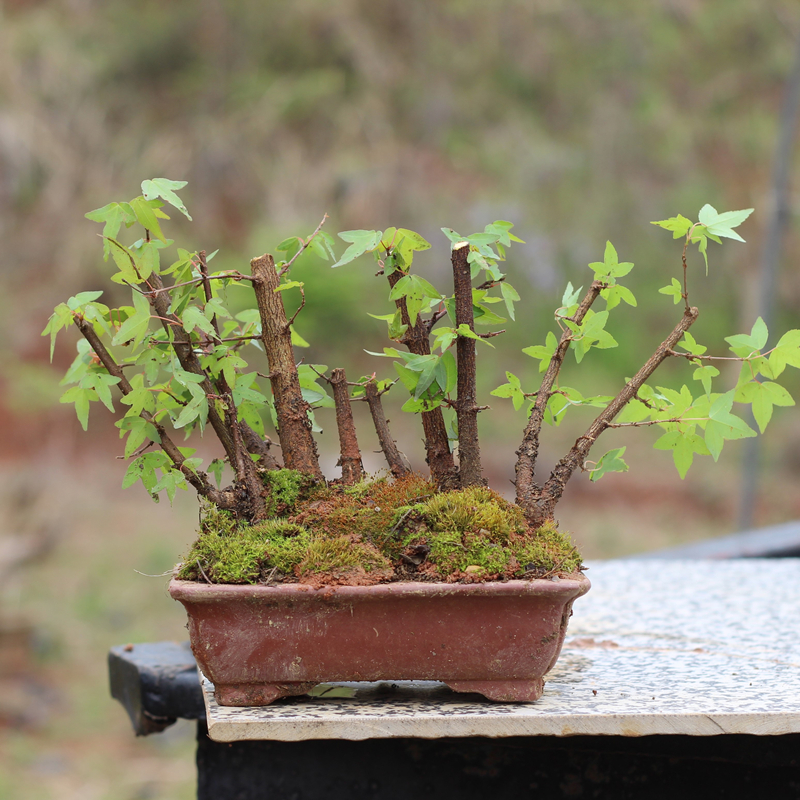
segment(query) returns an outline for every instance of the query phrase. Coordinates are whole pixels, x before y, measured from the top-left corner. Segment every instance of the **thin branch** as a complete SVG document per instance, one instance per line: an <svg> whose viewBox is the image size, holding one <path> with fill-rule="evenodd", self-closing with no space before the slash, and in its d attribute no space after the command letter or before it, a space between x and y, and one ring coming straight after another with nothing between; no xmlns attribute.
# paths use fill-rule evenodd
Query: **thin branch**
<svg viewBox="0 0 800 800"><path fill-rule="evenodd" d="M192 470L184 464L185 459L178 448L170 438L165 429L155 418L146 411L142 411L140 416L155 427L160 439L159 445L173 463L183 474L186 479L197 491L200 495L206 497L220 508L234 508L236 504L235 492L217 490L212 486L204 472ZM118 386L123 395L127 395L134 390L120 368L95 332L93 325L77 314L73 316L76 325L87 340L110 375L120 378Z"/></svg>
<svg viewBox="0 0 800 800"><path fill-rule="evenodd" d="M727 361L748 362L756 359L765 357L772 353L777 348L773 348L762 353L757 351L746 357L723 357L715 356L697 355L670 350L666 355L677 357L682 357L692 361L696 360L715 361Z"/></svg>
<svg viewBox="0 0 800 800"><path fill-rule="evenodd" d="M199 277L190 280L158 288L143 290L129 283L127 284L134 290L146 296L154 296L160 293L167 293L178 288L191 285L199 285L204 282L204 278ZM236 271L230 273L211 275L206 276L206 280L218 280L229 279L237 281L244 280L254 280L251 276Z"/></svg>
<svg viewBox="0 0 800 800"><path fill-rule="evenodd" d="M634 398L641 387L668 356L668 353L697 319L699 311L691 306L664 342L663 341L645 364L596 418L585 433L576 442L567 454L558 462L547 481L542 488L533 492L526 498L527 502L523 507L527 518L532 527L537 528L553 517L555 507L563 493L565 486L574 471L585 463L588 453L598 438L622 409Z"/></svg>
<svg viewBox="0 0 800 800"><path fill-rule="evenodd" d="M535 468L538 455L540 433L544 418L547 404L550 398L573 335L571 330L564 328L555 352L551 358L536 397L532 411L525 429L520 447L516 452L518 459L515 467L516 475L516 503L524 508L534 500L539 488L534 481ZM580 325L594 302L606 284L594 280L570 321Z"/></svg>
<svg viewBox="0 0 800 800"><path fill-rule="evenodd" d="M365 384L365 398L368 404L380 445L392 473L397 478L407 474L410 470L390 433L380 398L381 393L378 389L377 384L374 378Z"/></svg>
<svg viewBox="0 0 800 800"><path fill-rule="evenodd" d="M303 288L299 286L299 290L301 294L301 304L296 310L291 318L287 323L287 328L290 329L298 315L305 305L306 301L305 294Z"/></svg>
<svg viewBox="0 0 800 800"><path fill-rule="evenodd" d="M325 222L328 218L328 214L326 212L315 230L305 242L298 252L278 271L278 277L281 278L290 268L296 260L307 248L321 230Z"/></svg>

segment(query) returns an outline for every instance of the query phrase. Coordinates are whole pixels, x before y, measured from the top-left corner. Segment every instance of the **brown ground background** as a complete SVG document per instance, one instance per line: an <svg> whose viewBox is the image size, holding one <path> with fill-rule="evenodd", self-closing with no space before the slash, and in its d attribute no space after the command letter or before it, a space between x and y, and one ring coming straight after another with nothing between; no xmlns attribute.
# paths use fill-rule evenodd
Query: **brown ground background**
<svg viewBox="0 0 800 800"><path fill-rule="evenodd" d="M138 194L141 179L162 176L190 181L184 195L195 225L175 224L176 237L189 248L220 249L217 265L239 268L290 234L308 234L326 211L329 231L397 225L418 230L435 244L418 262L426 276L441 280L448 256L441 225L469 232L498 217L512 220L526 244L512 251L508 266L525 308L494 356L481 359L483 396L504 380L503 371L532 374L521 347L541 342L565 283L584 284L608 237L626 260L634 260L639 311L620 310L614 331L622 346L590 362L581 390L610 391L645 358L675 314L668 300L654 292L676 272L678 251L648 222L711 203L719 209L757 207L742 231L748 245L713 246L709 279L695 262L697 302L706 308L695 334L706 343L749 328L757 312L759 272L780 103L800 27L800 14L791 0L668 0L596 4L587 0L445 0L236 1L6 0L0 3L0 327L5 346L0 364L0 800L177 800L193 796L192 729L188 723L146 740L134 740L122 709L107 697L105 653L115 643L184 638L182 611L165 593L166 573L192 538L197 506L187 494L155 506L140 489L119 489L125 466L109 414L93 407L88 436L59 401L58 379L73 356L74 338L63 337L52 369L40 333L55 303L103 282L96 227L82 218L85 211ZM680 482L667 454L652 450L649 431L617 437L635 473L608 476L595 486L581 475L569 486L559 517L589 558L620 556L730 532L736 527L742 448L728 447L716 466L701 459ZM357 264L335 272L309 262L299 265L313 290L297 328L310 343L309 362L346 366L350 375L385 368L361 351L384 347L383 328L363 312L386 313L385 289ZM781 409L764 439L755 525L800 518L800 423L796 409ZM524 420L494 398L494 411L480 418L487 472L494 487L510 489L514 451ZM776 328L800 327L800 245L793 210L783 243ZM416 420L389 413L406 452L422 468ZM546 443L543 461L551 464L582 428L577 413ZM322 418L328 474L334 475L331 420ZM363 450L377 449L358 407Z"/></svg>

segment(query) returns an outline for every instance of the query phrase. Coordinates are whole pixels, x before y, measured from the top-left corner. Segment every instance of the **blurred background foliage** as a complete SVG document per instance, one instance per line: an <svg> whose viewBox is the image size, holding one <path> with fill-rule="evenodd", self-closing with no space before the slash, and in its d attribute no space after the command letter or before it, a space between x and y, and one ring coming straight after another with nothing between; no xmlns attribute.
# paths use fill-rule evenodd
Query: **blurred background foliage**
<svg viewBox="0 0 800 800"><path fill-rule="evenodd" d="M679 268L679 247L648 221L681 213L692 217L706 201L720 209L757 208L742 230L748 245L712 246L709 278L694 258L693 299L704 310L694 333L703 344L749 329L757 312L759 264L782 95L800 30L800 13L794 0L617 0L600 4L589 0L296 0L290 4L264 0L140 0L4 0L0 5L0 320L6 357L0 361L1 470L60 499L52 547L24 573L57 581L64 567L78 575L56 613L41 610L28 580L18 579L4 603L32 615L43 648L37 662L79 708L87 686L52 676L85 665L97 681L103 649L128 637L180 636L180 614L161 593L160 618L148 623L123 614L108 622L101 609L114 606L99 554L145 572L165 571L190 538L194 514L189 497L178 503L183 529L158 550L156 529L175 528L168 506L153 507L143 494L122 500L117 490L124 470L111 422L94 409L88 439L82 437L69 409L57 406L59 371L50 368L41 331L54 304L79 291L106 285L96 226L83 218L85 211L138 194L141 179L162 176L190 182L183 194L195 223L174 219L170 234L185 247L220 251L214 266L239 268L289 235L307 235L327 211L327 231L404 226L420 232L435 245L414 264L444 290L449 256L441 225L469 234L495 218L510 219L525 242L509 251L511 281L523 297L518 323L483 363L483 393L504 381L503 370L534 376L521 347L542 342L566 283L585 284L608 238L636 269L629 280L641 307L617 309L609 327L622 346L592 359L585 391L610 391L646 357L676 317L670 300L656 293ZM616 555L730 530L736 514L737 448L728 447L717 470L702 458L682 484L663 452L650 457L648 435L639 431L635 442L620 435L637 475L608 476L596 487L579 477L561 517L590 556ZM364 260L335 271L305 258L295 269L311 290L296 328L311 344L307 361L346 367L351 377L391 367L361 352L384 346L384 325L363 312L387 313L387 289ZM0 787L10 797L70 797L67 784L81 797L190 797L188 788L146 780L134 767L123 792L106 764L71 769L68 754L47 762L29 755L17 738L17 769ZM790 408L768 430L759 523L800 517L797 414ZM495 411L480 418L491 479L500 490L513 475L513 454L524 420L511 414L510 403L492 398ZM784 240L776 328L798 327L800 242L794 215ZM154 534L140 552L107 536L99 525L123 509L141 509ZM87 728L127 732L118 708L87 715ZM416 422L394 413L397 437L410 436L409 455L422 467ZM136 576L125 605L150 607L151 584ZM44 750L63 721L29 735ZM60 341L55 360L64 367L73 353ZM571 437L559 429L550 456Z"/></svg>

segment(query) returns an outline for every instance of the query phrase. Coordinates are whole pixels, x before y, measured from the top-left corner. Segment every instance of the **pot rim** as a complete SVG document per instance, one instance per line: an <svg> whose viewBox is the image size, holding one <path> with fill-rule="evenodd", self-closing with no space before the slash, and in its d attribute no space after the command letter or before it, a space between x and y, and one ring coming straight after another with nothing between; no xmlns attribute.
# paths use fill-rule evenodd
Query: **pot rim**
<svg viewBox="0 0 800 800"><path fill-rule="evenodd" d="M491 597L530 595L571 595L576 598L586 593L592 585L587 577L581 574L580 578L494 581L467 584L436 582L415 582L403 581L365 586L332 585L315 588L307 584L281 584L272 586L244 584L211 584L180 580L174 577L170 581L168 591L174 599L195 602L217 602L223 599L308 599L319 598L327 600L376 600L452 596L463 595L468 596Z"/></svg>

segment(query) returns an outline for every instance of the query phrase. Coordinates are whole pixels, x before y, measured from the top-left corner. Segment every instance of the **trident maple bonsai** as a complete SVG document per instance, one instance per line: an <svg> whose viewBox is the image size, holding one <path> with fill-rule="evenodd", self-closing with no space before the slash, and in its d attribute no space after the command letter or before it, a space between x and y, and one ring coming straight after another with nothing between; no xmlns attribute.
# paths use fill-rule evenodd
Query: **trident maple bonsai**
<svg viewBox="0 0 800 800"><path fill-rule="evenodd" d="M727 337L733 356L711 356L688 332L700 312L690 304L687 248L694 243L707 261L708 240L741 239L735 230L753 210L718 213L706 204L695 223L681 215L656 223L683 241L680 276L660 291L682 308L674 328L614 397L586 397L559 381L569 350L579 364L589 351L617 345L607 327L610 312L621 302L637 305L631 290L618 282L633 268L607 242L603 260L590 264L594 276L586 292L568 285L545 344L524 349L543 375L537 389L511 373L492 393L528 411L516 465L516 503L509 503L485 486L478 435L480 403L476 386L476 355L503 330L484 330L506 322L491 307L501 301L513 321L519 296L500 269L506 248L519 241L508 222L497 221L469 237L443 228L452 245L453 293L445 295L411 269L415 254L431 247L420 235L402 228L340 233L349 246L337 261L333 238L319 227L307 238L293 237L278 244L279 261L267 254L252 260L250 273L210 270L213 255L180 249L167 266L161 260L172 243L161 230L165 203L191 218L177 193L186 183L157 178L143 182L141 196L92 211L86 217L103 225L103 255L117 266L111 280L132 289L132 305L110 308L99 302L101 291L81 292L56 308L45 330L54 345L58 331L74 323L84 337L63 382L71 385L61 400L72 403L85 430L93 400L113 410L112 387L121 392L123 410L118 422L129 465L122 484L141 482L154 499L191 484L206 504L200 539L185 560L181 577L211 582L255 583L297 579L371 583L398 580L479 581L574 573L581 567L578 552L556 529L555 508L571 475L584 469L595 481L608 471L625 471L624 446L588 460L600 434L613 428L657 426L663 430L654 447L670 450L682 478L697 453L718 458L725 441L756 434L732 409L734 403L750 404L762 432L776 406L794 402L777 380L787 365L800 366L800 330L789 331L768 351L766 326L759 318L749 334ZM344 369L297 363L295 321L305 306L305 286L292 272L306 249L339 267L371 253L396 308L384 317L393 346L378 354L394 359L395 378L348 380ZM402 409L421 416L430 479L414 475L392 437L383 408L383 396L398 380L410 393ZM536 463L543 423L560 424L569 407L596 406L601 411L545 478ZM365 477L350 402L367 401L390 476L376 480ZM341 476L327 484L317 457L314 411L333 407L341 446ZM206 467L173 437L212 428L223 453ZM650 386L651 375L669 358L689 362L693 381L677 390ZM742 363L737 385L723 392L713 390L717 359ZM251 306L236 314L229 300L249 288ZM135 227L141 238L123 244L119 232ZM287 312L284 297L298 289L299 305ZM279 449L266 433L270 423L277 432ZM221 486L225 467L234 475L229 485Z"/></svg>

